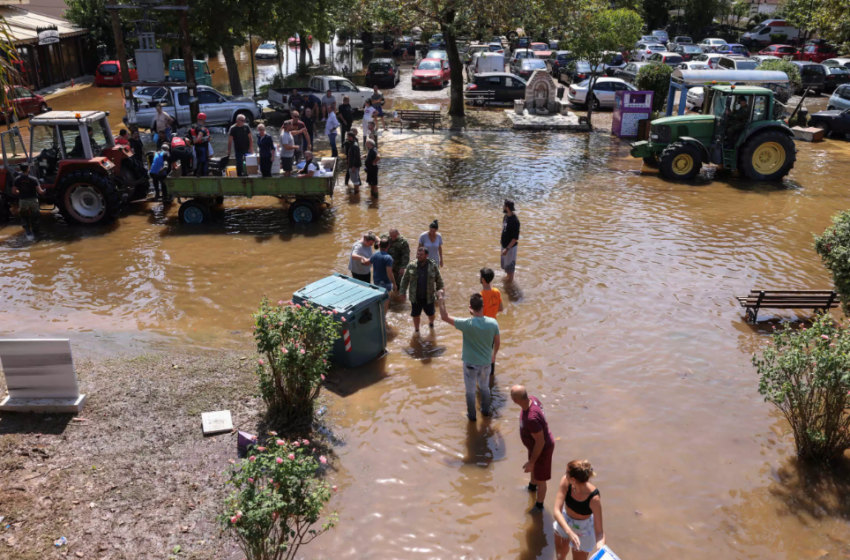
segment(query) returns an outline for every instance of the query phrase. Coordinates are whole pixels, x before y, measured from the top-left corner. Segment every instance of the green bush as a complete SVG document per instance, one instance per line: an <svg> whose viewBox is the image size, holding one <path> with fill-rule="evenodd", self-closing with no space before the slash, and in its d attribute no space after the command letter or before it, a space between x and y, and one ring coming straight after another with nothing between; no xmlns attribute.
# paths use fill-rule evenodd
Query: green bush
<svg viewBox="0 0 850 560"><path fill-rule="evenodd" d="M790 424L795 438L798 457L804 460L823 462L839 456L850 447L850 415L844 413L850 406L850 333L847 328L837 325L829 314L823 314L807 330L804 326L795 331L787 325L774 333L772 342L758 355L753 355L753 363L759 374L759 393L780 409Z"/></svg>
<svg viewBox="0 0 850 560"><path fill-rule="evenodd" d="M802 82L799 67L791 62L786 60L766 60L757 66L757 70L772 70L784 72L789 77L789 88L793 91L801 87Z"/></svg>
<svg viewBox="0 0 850 560"><path fill-rule="evenodd" d="M636 77L635 84L639 91L654 91L653 109L659 111L666 107L671 76L673 72L673 68L669 65L658 63L652 63L645 66L641 67Z"/></svg>
<svg viewBox="0 0 850 560"><path fill-rule="evenodd" d="M222 529L235 537L247 560L282 560L295 558L301 545L308 543L332 527L337 519L335 514L330 515L320 529L313 528L336 487L319 480L316 475L326 461L322 456L316 458L315 449L309 450L309 440L284 441L271 439L266 447L252 447L248 458L242 460L230 470L228 484L236 488L226 501L224 513L217 518Z"/></svg>
<svg viewBox="0 0 850 560"><path fill-rule="evenodd" d="M826 229L822 236L815 236L815 250L820 255L825 266L832 274L835 290L839 295L845 315L850 315L850 211L845 211L833 217L833 225Z"/></svg>
<svg viewBox="0 0 850 560"><path fill-rule="evenodd" d="M785 44L787 37L786 33L769 33L771 44Z"/></svg>
<svg viewBox="0 0 850 560"><path fill-rule="evenodd" d="M258 353L262 355L256 367L259 383L260 392L267 406L267 418L271 425L292 427L312 423L314 401L318 396L324 379L330 367L328 360L333 344L339 335L340 325L330 312L309 304L300 305L280 301L276 307L269 304L268 299L264 297L258 312L254 315L255 323L254 332Z"/></svg>

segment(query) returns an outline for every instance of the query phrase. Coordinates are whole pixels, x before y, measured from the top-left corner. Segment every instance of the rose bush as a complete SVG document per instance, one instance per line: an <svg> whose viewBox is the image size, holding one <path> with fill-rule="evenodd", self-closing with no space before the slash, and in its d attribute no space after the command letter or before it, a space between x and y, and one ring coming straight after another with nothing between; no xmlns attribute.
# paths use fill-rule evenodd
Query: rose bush
<svg viewBox="0 0 850 560"><path fill-rule="evenodd" d="M273 426L292 427L305 422L309 425L312 420L314 401L318 396L324 379L330 368L328 359L334 342L339 337L340 325L331 312L309 304L294 304L282 301L273 307L265 296L255 317L254 335L258 352L264 357L259 359L256 367L259 383L260 392L267 406L267 419Z"/></svg>
<svg viewBox="0 0 850 560"><path fill-rule="evenodd" d="M296 557L298 549L331 528L336 520L336 514L329 515L319 529L314 527L335 488L320 480L315 476L325 462L325 457L317 457L308 440L279 440L269 440L267 446L251 446L247 457L230 469L228 483L236 489L226 501L225 510L218 520L223 530L233 535L248 560L288 560Z"/></svg>
<svg viewBox="0 0 850 560"><path fill-rule="evenodd" d="M759 354L752 357L760 376L759 393L780 409L790 424L795 438L798 457L805 460L826 461L841 455L850 445L850 416L846 412L850 406L850 334L847 328L835 323L829 314L824 314L815 321L810 328L791 329L788 325L774 333L772 342Z"/></svg>

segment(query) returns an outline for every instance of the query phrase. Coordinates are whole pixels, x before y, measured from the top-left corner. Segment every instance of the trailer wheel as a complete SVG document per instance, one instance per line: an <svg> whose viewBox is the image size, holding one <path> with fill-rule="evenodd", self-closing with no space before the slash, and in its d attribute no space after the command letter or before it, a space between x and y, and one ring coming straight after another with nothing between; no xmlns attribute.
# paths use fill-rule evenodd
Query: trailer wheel
<svg viewBox="0 0 850 560"><path fill-rule="evenodd" d="M188 224L201 224L210 221L210 212L207 205L197 200L191 199L182 203L179 209L178 216L181 222Z"/></svg>
<svg viewBox="0 0 850 560"><path fill-rule="evenodd" d="M301 200L303 201L297 201L290 206L288 212L288 216L291 223L309 223L318 221L319 217L319 213L317 207L311 202Z"/></svg>

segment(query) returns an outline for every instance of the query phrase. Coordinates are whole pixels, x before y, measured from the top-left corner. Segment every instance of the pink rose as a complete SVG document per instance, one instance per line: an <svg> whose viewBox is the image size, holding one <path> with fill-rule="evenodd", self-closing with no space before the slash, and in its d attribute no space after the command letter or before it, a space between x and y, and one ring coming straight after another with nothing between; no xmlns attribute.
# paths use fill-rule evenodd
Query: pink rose
<svg viewBox="0 0 850 560"><path fill-rule="evenodd" d="M249 459L250 462L254 462L256 459L256 457L255 456L251 456Z"/></svg>
<svg viewBox="0 0 850 560"><path fill-rule="evenodd" d="M264 365L264 361L263 359L259 359L258 362L260 366Z"/></svg>
<svg viewBox="0 0 850 560"><path fill-rule="evenodd" d="M321 361L325 364L328 362L326 361L328 360L324 359Z"/></svg>
<svg viewBox="0 0 850 560"><path fill-rule="evenodd" d="M321 374L321 378L324 382L325 379L325 375L323 374Z"/></svg>
<svg viewBox="0 0 850 560"><path fill-rule="evenodd" d="M267 448L262 446L258 446L260 447L257 447L258 451L264 452Z"/></svg>
<svg viewBox="0 0 850 560"><path fill-rule="evenodd" d="M282 306L284 304L283 300L279 300L278 303L279 306Z"/></svg>
<svg viewBox="0 0 850 560"><path fill-rule="evenodd" d="M339 488L335 485L332 486L332 491L336 492L338 489Z"/></svg>
<svg viewBox="0 0 850 560"><path fill-rule="evenodd" d="M323 456L320 456L319 460L321 464L325 464L327 463L327 459Z"/></svg>
<svg viewBox="0 0 850 560"><path fill-rule="evenodd" d="M295 455L292 453L290 453L287 457L289 458L287 459L293 460L295 459Z"/></svg>
<svg viewBox="0 0 850 560"><path fill-rule="evenodd" d="M284 440L280 440L280 439L276 441L276 444L280 446L285 445L286 442Z"/></svg>
<svg viewBox="0 0 850 560"><path fill-rule="evenodd" d="M298 440L294 440L296 441L293 441L293 445L294 447L298 447L300 445Z"/></svg>
<svg viewBox="0 0 850 560"><path fill-rule="evenodd" d="M251 477L250 477L247 479L250 484L253 484L254 483L254 479Z"/></svg>
<svg viewBox="0 0 850 560"><path fill-rule="evenodd" d="M263 318L267 319L268 317L268 315L263 315Z"/></svg>
<svg viewBox="0 0 850 560"><path fill-rule="evenodd" d="M282 351L284 354L288 354L288 349L284 348L283 347Z"/></svg>
<svg viewBox="0 0 850 560"><path fill-rule="evenodd" d="M299 304L295 304L295 307L298 309L302 308L301 307L301 305Z"/></svg>
<svg viewBox="0 0 850 560"><path fill-rule="evenodd" d="M300 352L302 355L305 354L305 350L306 349L302 348L301 347Z"/></svg>
<svg viewBox="0 0 850 560"><path fill-rule="evenodd" d="M242 515L241 511L237 511L236 514L237 519L241 519Z"/></svg>
<svg viewBox="0 0 850 560"><path fill-rule="evenodd" d="M305 439L303 441L303 445L305 445L305 446L310 444L309 440Z"/></svg>
<svg viewBox="0 0 850 560"><path fill-rule="evenodd" d="M341 319L342 322L346 322L346 320L343 316Z"/></svg>
<svg viewBox="0 0 850 560"><path fill-rule="evenodd" d="M230 518L231 523L236 524L239 518L235 516L234 516Z"/></svg>
<svg viewBox="0 0 850 560"><path fill-rule="evenodd" d="M822 337L821 338L825 340L829 340L829 336L825 334L824 334L820 336Z"/></svg>
<svg viewBox="0 0 850 560"><path fill-rule="evenodd" d="M268 434L273 436L277 436L278 435L276 431L269 431Z"/></svg>
<svg viewBox="0 0 850 560"><path fill-rule="evenodd" d="M283 459L279 457L277 457L276 460L277 463L279 464L283 463Z"/></svg>

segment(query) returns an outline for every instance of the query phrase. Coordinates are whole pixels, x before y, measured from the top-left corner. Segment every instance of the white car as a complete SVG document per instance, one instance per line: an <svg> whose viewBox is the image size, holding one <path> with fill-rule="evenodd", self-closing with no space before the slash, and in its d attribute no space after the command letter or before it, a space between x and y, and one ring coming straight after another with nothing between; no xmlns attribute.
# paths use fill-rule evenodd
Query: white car
<svg viewBox="0 0 850 560"><path fill-rule="evenodd" d="M526 47L525 49L517 49L511 54L510 62L512 65L515 61L526 58L535 58L535 51Z"/></svg>
<svg viewBox="0 0 850 560"><path fill-rule="evenodd" d="M683 62L677 67L684 70L711 70L707 63L703 62L693 61Z"/></svg>
<svg viewBox="0 0 850 560"><path fill-rule="evenodd" d="M707 53L698 56L692 60L695 62L700 62L708 65L712 69L717 69L717 62L726 55L718 54Z"/></svg>
<svg viewBox="0 0 850 560"><path fill-rule="evenodd" d="M618 91L637 91L636 87L619 78L601 77L596 80L594 85L592 106L594 110L604 107L613 107L615 103L615 93ZM579 83L570 85L568 89L567 96L569 102L576 105L587 105L587 99L588 89L590 84L589 80L585 80Z"/></svg>
<svg viewBox="0 0 850 560"><path fill-rule="evenodd" d="M635 62L640 62L647 61L651 55L655 53L666 52L666 46L656 42L641 42L636 45L635 49L631 52L630 61Z"/></svg>
<svg viewBox="0 0 850 560"><path fill-rule="evenodd" d="M278 56L278 52L277 45L272 42L270 43L264 43L259 46L255 52L255 59L276 59Z"/></svg>
<svg viewBox="0 0 850 560"><path fill-rule="evenodd" d="M167 92L166 88L159 86L151 86L140 88L133 92L134 99L138 99L143 103L149 103L160 100L165 96Z"/></svg>
<svg viewBox="0 0 850 560"><path fill-rule="evenodd" d="M769 55L755 55L750 57L752 59L758 61L759 64L768 60L783 60L780 58L775 56Z"/></svg>
<svg viewBox="0 0 850 560"><path fill-rule="evenodd" d="M841 66L845 67L850 68L850 58L834 58L826 60L822 63L824 66L831 67L836 67Z"/></svg>
<svg viewBox="0 0 850 560"><path fill-rule="evenodd" d="M663 30L653 30L652 32L652 36L657 37L660 41L661 42L666 45L666 44L669 40L669 37L667 32Z"/></svg>
<svg viewBox="0 0 850 560"><path fill-rule="evenodd" d="M698 45L705 52L715 52L718 47L723 46L728 44L724 39L716 38L706 38L701 41Z"/></svg>
<svg viewBox="0 0 850 560"><path fill-rule="evenodd" d="M704 87L693 87L688 90L686 101L686 107L689 109L702 108L704 100Z"/></svg>

